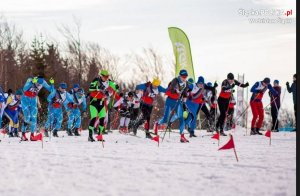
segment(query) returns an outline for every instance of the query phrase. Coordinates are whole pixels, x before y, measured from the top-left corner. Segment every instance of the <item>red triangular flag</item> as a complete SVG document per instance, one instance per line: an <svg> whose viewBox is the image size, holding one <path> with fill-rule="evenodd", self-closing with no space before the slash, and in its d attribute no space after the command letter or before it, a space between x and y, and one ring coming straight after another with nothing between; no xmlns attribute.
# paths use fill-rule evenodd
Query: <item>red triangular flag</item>
<svg viewBox="0 0 300 196"><path fill-rule="evenodd" d="M213 139L219 140L220 134L218 132L211 137Z"/></svg>
<svg viewBox="0 0 300 196"><path fill-rule="evenodd" d="M265 134L266 137L271 137L271 131L269 130L267 130Z"/></svg>
<svg viewBox="0 0 300 196"><path fill-rule="evenodd" d="M35 141L41 140L42 141L43 140L43 136L42 133L38 133L40 134L35 135L32 140Z"/></svg>
<svg viewBox="0 0 300 196"><path fill-rule="evenodd" d="M101 134L99 135L97 135L96 138L98 141L102 141L103 139L103 135Z"/></svg>
<svg viewBox="0 0 300 196"><path fill-rule="evenodd" d="M221 150L225 150L233 148L235 148L235 147L232 135L230 135L230 140L222 147L218 149Z"/></svg>
<svg viewBox="0 0 300 196"><path fill-rule="evenodd" d="M159 136L158 135L154 137L153 136L152 140L158 142L159 144Z"/></svg>
<svg viewBox="0 0 300 196"><path fill-rule="evenodd" d="M2 135L3 134L7 134L7 132L5 128L4 128L2 129L1 130Z"/></svg>

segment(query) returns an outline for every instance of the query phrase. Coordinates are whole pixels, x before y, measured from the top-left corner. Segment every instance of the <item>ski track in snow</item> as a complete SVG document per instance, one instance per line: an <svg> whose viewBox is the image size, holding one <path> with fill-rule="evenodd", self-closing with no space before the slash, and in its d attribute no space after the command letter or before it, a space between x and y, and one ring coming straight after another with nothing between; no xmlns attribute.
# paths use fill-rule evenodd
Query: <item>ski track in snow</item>
<svg viewBox="0 0 300 196"><path fill-rule="evenodd" d="M83 131L81 137L68 137L65 132L59 132L60 138L44 138L44 149L41 148L41 142L23 142L19 143L19 139L5 137L1 134L0 155L0 194L4 196L26 196L91 195L102 195L106 196L115 195L121 196L134 195L184 195L195 196L203 195L207 196L260 195L289 196L296 195L296 132L286 132L272 133L272 145L269 147L269 139L264 136L245 136L245 129L239 128L232 133L240 162L236 162L233 150L226 150L218 151L217 141L210 138L205 130L196 131L198 137L190 139L190 143L185 144L179 143L179 133L167 134L163 143L158 147L156 142L144 138L144 132L139 130L138 134L141 138L118 134L118 130L108 135L103 135L106 141L104 149L99 141L93 143L87 142L87 131ZM226 143L230 137L221 137L220 146Z"/></svg>

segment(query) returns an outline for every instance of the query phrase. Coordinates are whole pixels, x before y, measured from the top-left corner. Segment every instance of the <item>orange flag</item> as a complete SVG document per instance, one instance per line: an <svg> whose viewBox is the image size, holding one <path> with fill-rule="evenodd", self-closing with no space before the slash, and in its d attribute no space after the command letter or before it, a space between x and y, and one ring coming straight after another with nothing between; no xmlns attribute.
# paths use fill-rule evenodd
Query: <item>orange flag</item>
<svg viewBox="0 0 300 196"><path fill-rule="evenodd" d="M232 135L230 135L230 140L222 147L218 149L220 150L225 150L235 148L235 147Z"/></svg>
<svg viewBox="0 0 300 196"><path fill-rule="evenodd" d="M211 137L213 139L219 140L220 136L220 134L218 132Z"/></svg>
<svg viewBox="0 0 300 196"><path fill-rule="evenodd" d="M269 130L267 130L265 134L266 137L271 137L271 131Z"/></svg>

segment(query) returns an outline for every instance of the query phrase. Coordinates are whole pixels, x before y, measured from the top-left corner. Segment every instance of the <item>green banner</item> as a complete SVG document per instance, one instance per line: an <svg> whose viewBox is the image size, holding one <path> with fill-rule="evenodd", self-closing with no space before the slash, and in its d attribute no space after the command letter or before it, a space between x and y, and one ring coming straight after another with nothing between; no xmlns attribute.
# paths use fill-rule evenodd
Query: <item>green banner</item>
<svg viewBox="0 0 300 196"><path fill-rule="evenodd" d="M186 69L188 73L188 78L192 78L195 80L192 58L189 40L188 39L185 33L180 29L176 27L169 27L168 30L169 32L169 36L172 42L174 54L176 59L176 63L175 76L176 78L179 74L180 69Z"/></svg>

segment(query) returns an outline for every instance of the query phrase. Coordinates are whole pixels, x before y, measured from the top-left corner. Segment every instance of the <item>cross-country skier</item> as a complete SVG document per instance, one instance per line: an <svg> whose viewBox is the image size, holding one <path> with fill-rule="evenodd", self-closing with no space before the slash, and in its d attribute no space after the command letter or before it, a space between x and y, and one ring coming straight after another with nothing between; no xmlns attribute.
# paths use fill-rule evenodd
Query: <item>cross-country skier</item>
<svg viewBox="0 0 300 196"><path fill-rule="evenodd" d="M271 104L271 110L272 122L272 126L271 130L275 132L278 132L278 112L280 108L281 104L280 95L281 97L281 86L279 84L279 80L274 80L273 84L273 88L275 89L278 94L276 96L272 95L271 91L269 91L270 100Z"/></svg>
<svg viewBox="0 0 300 196"><path fill-rule="evenodd" d="M220 132L219 130L220 135L225 136L227 136L226 135L223 130L224 126L224 122L229 109L228 107L229 107L230 100L232 99L234 87L236 86L244 88L245 88L250 85L249 84L248 82L244 84L242 84L238 81L234 79L234 75L231 73L230 72L227 76L227 80L226 78L222 83L221 87L221 91L218 98L218 104L220 112L220 115L217 122L216 126L217 130L219 128Z"/></svg>
<svg viewBox="0 0 300 196"><path fill-rule="evenodd" d="M87 108L86 100L83 89L81 87L80 89L78 84L78 90L74 91L70 90L69 93L71 96L73 101L71 102L65 101L64 105L66 109L68 116L68 122L67 133L69 136L73 136L73 132L75 136L80 136L79 131L79 129L81 125L81 112L84 117L85 117ZM82 113L81 111L82 108Z"/></svg>
<svg viewBox="0 0 300 196"><path fill-rule="evenodd" d="M147 138L151 139L152 137L150 134L149 129L151 113L152 113L153 105L157 100L157 96L161 93L165 93L166 89L160 85L161 81L159 79L155 78L154 80L153 78L152 84L150 81L146 83L140 84L136 86L136 91L139 91L139 96L141 96L141 103L140 108L142 113L135 123L134 128L134 134L136 134L137 130L137 128L145 122L146 138Z"/></svg>
<svg viewBox="0 0 300 196"><path fill-rule="evenodd" d="M275 96L278 94L275 89L274 89L270 83L270 78L265 77L264 80L256 82L251 88L250 91L251 92L253 93L250 100L250 104L253 116L251 124L251 130L250 134L253 135L257 135L255 134L262 135L259 131L262 125L264 118L264 112L262 100L264 94L266 90L268 90L273 94L271 95Z"/></svg>
<svg viewBox="0 0 300 196"><path fill-rule="evenodd" d="M166 92L167 98L165 103L164 114L163 118L156 122L154 128L154 132L157 132L158 128L158 124L159 125L166 123L170 123L170 115L174 115L174 113L176 113L179 119L180 125L179 130L180 128L180 142L184 143L189 142L185 137L183 131L184 133L185 124L183 116L183 112L188 110L187 108L186 101L187 97L188 85L187 81L188 73L186 70L182 69L179 73L179 76L173 79L169 84Z"/></svg>
<svg viewBox="0 0 300 196"><path fill-rule="evenodd" d="M205 84L204 76L200 76L197 81L197 82L189 86L190 90L188 93L187 106L190 112L185 122L188 126L188 130L190 134L190 137L197 137L194 132L196 127L197 121L197 116L200 110L203 111L209 123L210 123L210 114L206 106L205 102L205 98L206 90L214 91L214 89L218 86L216 82L213 87L211 87Z"/></svg>
<svg viewBox="0 0 300 196"><path fill-rule="evenodd" d="M4 92L1 86L0 87L0 130L2 127L2 120L3 114L5 107L5 99Z"/></svg>
<svg viewBox="0 0 300 196"><path fill-rule="evenodd" d="M119 111L120 119L119 132L124 134L128 133L128 126L130 122L132 113L133 113L134 101L134 93L132 92L128 92L127 95L126 95L122 97L115 103L113 107L118 111Z"/></svg>
<svg viewBox="0 0 300 196"><path fill-rule="evenodd" d="M297 108L296 103L297 105L296 96L296 90L297 92L296 83L297 85L296 80L297 75L295 73L293 76L293 82L291 86L290 86L289 82L286 82L287 90L290 94L291 92L293 96L294 109L295 121L297 121L296 114ZM295 131L296 131L296 129L292 130Z"/></svg>
<svg viewBox="0 0 300 196"><path fill-rule="evenodd" d="M213 130L216 130L216 126L217 110L218 103L217 100L217 91L215 88L212 92L211 96L207 99L206 100L210 107L210 109L211 123L209 124L213 125ZM208 86L212 86L212 83L210 82L207 83Z"/></svg>
<svg viewBox="0 0 300 196"><path fill-rule="evenodd" d="M40 90L44 87L47 91L51 92L54 88L54 80L51 78L49 81L51 85L50 85L46 82L42 76L37 76L32 78L28 78L23 88L23 92L24 92L21 98L21 105L24 116L24 120L22 130L22 140L27 140L25 133L28 127L30 127L31 134L29 139L33 139L37 124L37 118L38 106L37 108L38 100L38 94Z"/></svg>
<svg viewBox="0 0 300 196"><path fill-rule="evenodd" d="M58 137L58 132L61 128L63 117L63 112L62 108L65 101L70 102L68 103L73 103L73 100L71 95L67 92L66 93L67 85L67 84L63 82L64 83L60 83L58 89L54 89L49 95L47 98L47 100L49 104L50 111L49 111L52 116L50 120L50 123L46 123L45 127L47 132L52 126L53 132L53 137Z"/></svg>
<svg viewBox="0 0 300 196"><path fill-rule="evenodd" d="M5 116L9 119L9 137L19 137L18 133L19 121L19 114L21 111L21 97L23 93L21 89L18 89L15 95L11 92L8 91L8 96L6 99L6 106L4 112Z"/></svg>
<svg viewBox="0 0 300 196"><path fill-rule="evenodd" d="M104 121L107 113L107 100L110 96L114 96L117 100L118 98L119 100L118 95L116 92L116 84L111 81L109 81L109 73L107 70L103 70L99 72L99 76L94 79L91 83L89 88L90 98L90 113L91 117L89 125L89 134L88 141L94 142L95 140L93 137L93 133L96 127L98 127L98 135L102 134L104 130L105 125Z"/></svg>

